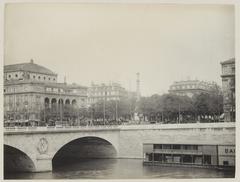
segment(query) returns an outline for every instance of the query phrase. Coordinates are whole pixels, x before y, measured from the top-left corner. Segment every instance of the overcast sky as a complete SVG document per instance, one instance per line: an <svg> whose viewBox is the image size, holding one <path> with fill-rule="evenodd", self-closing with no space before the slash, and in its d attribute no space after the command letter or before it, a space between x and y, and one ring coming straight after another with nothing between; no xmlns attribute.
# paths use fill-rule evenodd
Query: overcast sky
<svg viewBox="0 0 240 182"><path fill-rule="evenodd" d="M92 82L97 83L117 81L126 88L134 91L136 87L136 73L140 71L141 89L142 95L161 94L168 91L170 85L175 81L194 79L209 81L214 81L221 85L221 67L220 62L234 57L234 7L221 5L174 5L114 4L8 4L5 13L5 64L14 64L24 62L29 62L32 58L37 63L50 69L59 75L58 81L62 82L65 74L69 83L74 82L88 87Z"/></svg>

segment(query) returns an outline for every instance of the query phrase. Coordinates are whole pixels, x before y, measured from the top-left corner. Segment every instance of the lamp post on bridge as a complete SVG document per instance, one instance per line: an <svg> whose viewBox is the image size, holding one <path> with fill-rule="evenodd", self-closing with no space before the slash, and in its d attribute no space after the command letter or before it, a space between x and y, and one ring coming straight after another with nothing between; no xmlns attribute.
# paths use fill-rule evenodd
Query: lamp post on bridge
<svg viewBox="0 0 240 182"><path fill-rule="evenodd" d="M180 104L178 104L178 122L180 125Z"/></svg>
<svg viewBox="0 0 240 182"><path fill-rule="evenodd" d="M106 87L104 87L104 93L103 106L103 123L105 126L105 119L106 105Z"/></svg>
<svg viewBox="0 0 240 182"><path fill-rule="evenodd" d="M116 121L118 120L118 100L116 98L115 109Z"/></svg>

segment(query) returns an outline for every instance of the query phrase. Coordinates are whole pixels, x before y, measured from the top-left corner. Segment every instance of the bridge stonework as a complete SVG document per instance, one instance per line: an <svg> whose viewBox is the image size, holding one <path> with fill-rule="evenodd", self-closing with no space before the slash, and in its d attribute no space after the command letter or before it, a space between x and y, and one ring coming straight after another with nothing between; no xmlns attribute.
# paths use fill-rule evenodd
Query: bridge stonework
<svg viewBox="0 0 240 182"><path fill-rule="evenodd" d="M52 160L55 154L64 146L73 140L85 137L96 137L108 141L115 149L117 154L117 158L143 158L143 144L146 143L177 144L222 145L235 145L235 123L198 123L196 124L174 124L162 125L158 124L150 125L131 125L94 127L45 128L5 129L4 134L4 144L18 149L26 154L32 161L35 167L32 171L40 172L43 171L52 171Z"/></svg>

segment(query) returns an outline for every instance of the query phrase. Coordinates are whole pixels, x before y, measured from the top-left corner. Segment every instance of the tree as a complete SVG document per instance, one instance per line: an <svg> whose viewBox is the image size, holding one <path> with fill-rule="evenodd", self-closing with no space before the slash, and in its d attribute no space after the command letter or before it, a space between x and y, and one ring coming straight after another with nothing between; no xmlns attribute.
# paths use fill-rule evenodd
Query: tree
<svg viewBox="0 0 240 182"><path fill-rule="evenodd" d="M219 86L218 85L214 85L216 86L212 87L209 98L209 113L212 117L213 115L214 120L218 120L220 116L223 111L223 95L221 90Z"/></svg>
<svg viewBox="0 0 240 182"><path fill-rule="evenodd" d="M149 97L142 97L139 102L138 105L138 113L141 113L143 116L144 122L146 119L147 117L149 120L150 113L153 112L153 109L151 101Z"/></svg>
<svg viewBox="0 0 240 182"><path fill-rule="evenodd" d="M209 114L209 106L210 94L206 93L199 93L201 94L195 95L194 100L194 105L195 111L198 117L199 115L200 119L200 120L205 117L205 116Z"/></svg>

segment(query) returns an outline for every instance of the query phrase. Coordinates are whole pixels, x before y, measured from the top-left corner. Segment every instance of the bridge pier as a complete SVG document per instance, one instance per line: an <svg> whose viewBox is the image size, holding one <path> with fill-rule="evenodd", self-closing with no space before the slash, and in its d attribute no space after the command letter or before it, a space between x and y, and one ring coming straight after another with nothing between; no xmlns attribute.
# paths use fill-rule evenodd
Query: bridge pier
<svg viewBox="0 0 240 182"><path fill-rule="evenodd" d="M34 160L35 168L35 172L41 172L52 171L52 157L48 155L39 155L41 156L37 156L35 162Z"/></svg>

